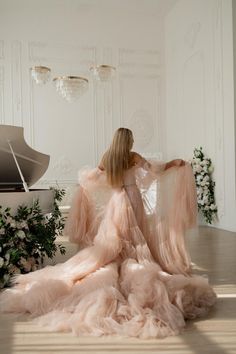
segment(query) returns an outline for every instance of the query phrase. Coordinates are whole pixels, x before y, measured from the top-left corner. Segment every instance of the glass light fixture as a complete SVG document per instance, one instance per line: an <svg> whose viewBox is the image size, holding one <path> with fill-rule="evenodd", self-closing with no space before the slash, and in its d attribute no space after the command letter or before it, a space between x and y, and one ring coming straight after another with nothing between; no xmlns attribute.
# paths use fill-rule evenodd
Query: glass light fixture
<svg viewBox="0 0 236 354"><path fill-rule="evenodd" d="M114 77L116 70L116 68L112 66L108 65L100 65L96 66L92 66L90 69L90 73L91 71L93 75L96 80L104 82L109 81Z"/></svg>
<svg viewBox="0 0 236 354"><path fill-rule="evenodd" d="M46 84L49 80L50 78L51 70L49 67L43 66L35 66L31 68L31 75L34 80L36 83L37 84Z"/></svg>
<svg viewBox="0 0 236 354"><path fill-rule="evenodd" d="M84 94L88 88L88 81L86 78L75 76L60 76L53 79L56 89L59 93L66 101L71 102L77 100L80 96Z"/></svg>

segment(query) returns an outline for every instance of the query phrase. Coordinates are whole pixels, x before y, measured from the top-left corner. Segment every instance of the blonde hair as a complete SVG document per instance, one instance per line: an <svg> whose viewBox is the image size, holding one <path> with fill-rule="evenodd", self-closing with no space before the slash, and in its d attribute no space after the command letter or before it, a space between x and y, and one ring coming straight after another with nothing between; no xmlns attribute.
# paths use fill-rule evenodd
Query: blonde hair
<svg viewBox="0 0 236 354"><path fill-rule="evenodd" d="M107 151L104 155L102 162L106 172L107 176L108 183L114 187L118 187L122 186L123 182L123 177L125 169L126 171L130 167L131 161L131 154L130 152L132 148L133 142L133 135L131 130L126 128L119 128L115 133L111 145Z"/></svg>

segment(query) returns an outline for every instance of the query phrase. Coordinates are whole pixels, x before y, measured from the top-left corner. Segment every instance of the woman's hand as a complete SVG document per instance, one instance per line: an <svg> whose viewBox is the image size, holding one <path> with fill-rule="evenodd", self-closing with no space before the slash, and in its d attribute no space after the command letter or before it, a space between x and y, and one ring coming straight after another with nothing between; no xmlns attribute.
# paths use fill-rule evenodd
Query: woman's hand
<svg viewBox="0 0 236 354"><path fill-rule="evenodd" d="M173 161L176 161L176 166L184 166L186 164L184 160L180 159L177 159Z"/></svg>

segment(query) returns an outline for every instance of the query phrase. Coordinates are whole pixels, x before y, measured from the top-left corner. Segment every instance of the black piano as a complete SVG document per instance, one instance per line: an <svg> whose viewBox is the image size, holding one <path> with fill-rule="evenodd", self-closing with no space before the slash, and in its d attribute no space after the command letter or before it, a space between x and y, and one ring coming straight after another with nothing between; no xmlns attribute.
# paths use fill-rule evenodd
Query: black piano
<svg viewBox="0 0 236 354"><path fill-rule="evenodd" d="M31 206L38 199L42 212L46 214L52 212L53 203L54 199L52 190L42 189L30 189L44 174L48 168L50 157L31 148L24 140L23 128L9 125L0 125L0 204L3 208L10 207L12 213L16 212L19 205Z"/></svg>

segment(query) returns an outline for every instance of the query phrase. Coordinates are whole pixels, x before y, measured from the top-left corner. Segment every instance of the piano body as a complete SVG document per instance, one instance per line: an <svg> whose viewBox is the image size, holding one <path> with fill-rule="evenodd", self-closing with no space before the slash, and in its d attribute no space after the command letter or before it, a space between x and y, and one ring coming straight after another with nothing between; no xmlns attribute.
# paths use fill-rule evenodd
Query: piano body
<svg viewBox="0 0 236 354"><path fill-rule="evenodd" d="M15 213L20 205L32 206L35 201L38 200L43 213L50 213L52 210L54 198L54 193L52 190L42 189L28 189L33 185L41 178L48 168L50 158L49 156L38 152L30 147L24 140L23 128L9 125L0 125L0 204L3 208L10 207L13 214Z"/></svg>

